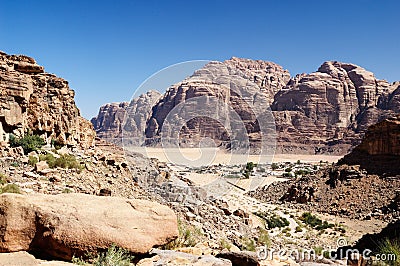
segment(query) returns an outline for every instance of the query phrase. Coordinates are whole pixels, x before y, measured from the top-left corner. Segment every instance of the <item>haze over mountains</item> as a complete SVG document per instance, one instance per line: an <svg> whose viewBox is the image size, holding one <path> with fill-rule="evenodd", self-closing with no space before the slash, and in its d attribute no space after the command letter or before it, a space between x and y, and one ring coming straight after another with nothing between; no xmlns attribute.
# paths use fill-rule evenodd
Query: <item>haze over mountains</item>
<svg viewBox="0 0 400 266"><path fill-rule="evenodd" d="M119 103L107 104L101 107L98 116L91 120L98 136L119 143L122 137L135 137L135 145L159 145L163 133L162 126L169 113L191 99L207 96L218 99L232 108L244 125L252 148L259 146L263 135L258 120L268 114L272 114L275 121L277 146L277 153L295 153L316 154L320 153L345 154L359 143L368 127L400 111L400 82L391 83L377 78L372 73L357 65L332 61L324 62L317 71L309 74L301 74L291 77L288 71L275 63L258 60L242 59L234 57L223 62L212 62L182 81L169 87L163 95L153 91L143 95L129 103ZM185 125L180 129L180 146L195 147L202 137L208 137L214 140L216 144L226 148L231 148L229 142L233 135L226 131L223 124L215 119L203 116L195 117L197 110L190 112L181 109L176 113L175 122ZM194 117L188 121L186 117Z"/></svg>

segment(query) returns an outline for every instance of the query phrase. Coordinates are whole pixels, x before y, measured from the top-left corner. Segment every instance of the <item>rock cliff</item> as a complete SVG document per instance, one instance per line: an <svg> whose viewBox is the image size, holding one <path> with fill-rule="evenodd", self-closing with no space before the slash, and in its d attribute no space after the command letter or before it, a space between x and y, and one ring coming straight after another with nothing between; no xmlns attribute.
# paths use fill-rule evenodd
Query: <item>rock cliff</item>
<svg viewBox="0 0 400 266"><path fill-rule="evenodd" d="M264 119L265 124L274 119L276 128L277 153L318 153L345 154L359 143L369 126L400 112L400 82L391 83L375 78L374 74L357 65L332 61L324 62L315 73L300 74L290 79L290 74L279 65L267 61L233 58L222 62L211 62L188 78L170 87L149 113L144 132L147 145L158 145L161 138L170 139L179 133L179 144L185 146L196 146L203 137L212 138L217 145L223 145L228 148L232 148L229 143L238 138L235 130L229 131L229 125L235 124L245 128L251 146L259 146L262 138L260 121ZM216 99L215 102L201 102L206 97ZM113 114L107 115L112 121L104 124L113 124L115 120ZM102 131L96 123L99 118L93 120L96 129ZM136 127L132 127L135 136L139 135ZM112 134L120 137L121 130ZM116 109L108 107L110 114ZM208 108L203 108L204 104L208 104Z"/></svg>
<svg viewBox="0 0 400 266"><path fill-rule="evenodd" d="M384 175L396 175L400 174L400 114L394 117L386 119L374 125L369 128L364 139L351 153L345 156L340 161L341 164L359 165L370 173Z"/></svg>
<svg viewBox="0 0 400 266"><path fill-rule="evenodd" d="M53 140L66 145L88 147L93 146L94 143L95 133L90 122L81 117L79 110L75 104L74 98L75 92L69 88L67 81L52 74L45 72L43 67L38 65L34 59L23 55L8 55L0 51L0 141L7 142L11 133L19 137L29 131L33 133L42 136L48 144Z"/></svg>
<svg viewBox="0 0 400 266"><path fill-rule="evenodd" d="M158 139L177 139L179 133L179 144L185 146L196 146L202 138L210 138L218 145L243 145L243 139L249 137L250 145L260 142L260 128L274 121L268 112L272 97L289 79L289 73L281 67L273 63L269 62L233 58L223 62L211 62L188 78L170 87L161 99L153 108L151 116L147 124L146 131L147 144L158 143ZM230 148L241 148L239 147L226 146Z"/></svg>
<svg viewBox="0 0 400 266"><path fill-rule="evenodd" d="M310 151L314 148L315 153L324 152L343 154L353 147L358 144L367 128L381 120L392 115L398 111L396 108L398 101L396 89L398 85L397 83L390 84L386 81L376 79L372 73L356 65L333 61L323 63L316 73L298 75L290 80L287 85L275 95L275 99L271 107L275 114L278 133L278 142L285 153L298 150Z"/></svg>
<svg viewBox="0 0 400 266"><path fill-rule="evenodd" d="M143 139L146 126L146 122L149 118L153 106L157 100L161 97L161 93L154 91L149 91L132 100L130 103L126 102L105 104L106 105L101 106L97 116L91 119L91 121L96 131L97 136L111 142L120 144L123 138L133 142L134 140L137 145Z"/></svg>

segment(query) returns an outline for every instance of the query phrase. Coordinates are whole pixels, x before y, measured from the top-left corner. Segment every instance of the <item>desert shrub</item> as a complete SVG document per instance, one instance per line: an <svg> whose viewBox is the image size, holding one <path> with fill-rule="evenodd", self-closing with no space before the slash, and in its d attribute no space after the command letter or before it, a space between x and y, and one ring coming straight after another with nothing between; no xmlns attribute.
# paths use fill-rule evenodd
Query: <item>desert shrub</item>
<svg viewBox="0 0 400 266"><path fill-rule="evenodd" d="M284 173L283 172L282 177L288 177L288 178L292 177L291 173Z"/></svg>
<svg viewBox="0 0 400 266"><path fill-rule="evenodd" d="M127 251L119 247L113 245L108 248L107 252L102 253L95 257L89 254L85 257L88 257L87 262L81 258L73 257L72 259L72 263L85 266L85 265L106 266L127 266L131 265L131 261L135 258Z"/></svg>
<svg viewBox="0 0 400 266"><path fill-rule="evenodd" d="M389 265L400 265L400 244L399 240L396 239L390 240L386 238L378 243L378 248L377 253L378 253L382 256L381 258L383 259L383 253L385 257L386 255L385 261L383 261ZM389 256L395 256L390 258Z"/></svg>
<svg viewBox="0 0 400 266"><path fill-rule="evenodd" d="M5 193L15 193L19 194L21 193L20 190L19 186L15 184L8 184L6 185L1 188L0 189L0 194Z"/></svg>
<svg viewBox="0 0 400 266"><path fill-rule="evenodd" d="M254 214L256 215L264 220L268 229L272 229L277 227L280 228L288 226L290 224L288 220L286 218L275 215L277 214L272 214L272 215L265 212L258 212Z"/></svg>
<svg viewBox="0 0 400 266"><path fill-rule="evenodd" d="M134 257L129 254L129 252L121 248L117 247L113 244L107 251L106 253L103 253L98 256L94 261L93 265L98 266L129 266L131 261Z"/></svg>
<svg viewBox="0 0 400 266"><path fill-rule="evenodd" d="M41 136L31 134L27 134L21 138L17 138L13 135L10 136L9 143L11 147L17 147L21 146L23 149L25 154L29 153L29 152L38 150L39 149L47 143L40 137Z"/></svg>
<svg viewBox="0 0 400 266"><path fill-rule="evenodd" d="M60 157L56 159L55 163L55 167L58 167L72 169L81 169L82 167L80 164L73 155L65 154L66 155L61 155Z"/></svg>
<svg viewBox="0 0 400 266"><path fill-rule="evenodd" d="M279 168L279 167L277 163L272 163L271 166L272 170L275 170Z"/></svg>
<svg viewBox="0 0 400 266"><path fill-rule="evenodd" d="M314 215L308 212L306 212L302 214L302 215L299 219L305 223L306 224L317 230L323 230L329 228L333 228L334 226L335 225L327 222L328 221L323 221Z"/></svg>
<svg viewBox="0 0 400 266"><path fill-rule="evenodd" d="M292 169L293 168L289 167L285 169L285 172L289 173L290 171L291 173Z"/></svg>
<svg viewBox="0 0 400 266"><path fill-rule="evenodd" d="M62 155L61 154L59 158L56 158L53 154L49 153L44 154L46 155L39 155L40 162L41 161L46 161L48 164L50 168L55 168L57 167L69 169L81 169L83 168L80 163L76 160L75 156L67 154Z"/></svg>
<svg viewBox="0 0 400 266"><path fill-rule="evenodd" d="M0 185L3 185L7 183L7 179L6 175L5 175L2 173L0 173Z"/></svg>
<svg viewBox="0 0 400 266"><path fill-rule="evenodd" d="M301 170L297 170L294 172L296 176L299 175L304 176L310 173L310 171L302 169Z"/></svg>
<svg viewBox="0 0 400 266"><path fill-rule="evenodd" d="M229 243L229 241L224 238L222 239L220 239L220 243L219 244L221 249L226 249L230 250L232 247L231 243Z"/></svg>
<svg viewBox="0 0 400 266"><path fill-rule="evenodd" d="M268 231L263 229L260 229L259 234L258 240L257 243L262 245L269 246L271 243L271 241Z"/></svg>
<svg viewBox="0 0 400 266"><path fill-rule="evenodd" d="M72 193L73 191L72 190L68 188L64 188L62 192L63 193Z"/></svg>
<svg viewBox="0 0 400 266"><path fill-rule="evenodd" d="M30 166L35 166L38 161L37 157L33 156L29 156L28 163Z"/></svg>
<svg viewBox="0 0 400 266"><path fill-rule="evenodd" d="M240 178L240 176L239 175L229 174L224 176L226 177L224 178Z"/></svg>
<svg viewBox="0 0 400 266"><path fill-rule="evenodd" d="M300 226L296 226L295 231L296 232L302 232L303 231L301 227Z"/></svg>
<svg viewBox="0 0 400 266"><path fill-rule="evenodd" d="M245 178L249 178L253 171L255 166L257 166L252 162L248 162L245 167L243 174L243 175Z"/></svg>
<svg viewBox="0 0 400 266"><path fill-rule="evenodd" d="M166 250L174 249L182 247L191 247L195 246L198 242L198 239L202 237L203 236L201 232L198 228L191 225L185 224L180 220L178 218L178 231L179 233L178 238L163 246L163 249L168 249Z"/></svg>
<svg viewBox="0 0 400 266"><path fill-rule="evenodd" d="M39 156L39 160L42 161L46 161L50 168L55 168L55 165L56 159L53 154L49 153L45 153L47 154L40 154Z"/></svg>
<svg viewBox="0 0 400 266"><path fill-rule="evenodd" d="M249 238L244 237L243 239L242 237L241 244L241 249L247 251L255 251L256 249L256 244L254 240Z"/></svg>

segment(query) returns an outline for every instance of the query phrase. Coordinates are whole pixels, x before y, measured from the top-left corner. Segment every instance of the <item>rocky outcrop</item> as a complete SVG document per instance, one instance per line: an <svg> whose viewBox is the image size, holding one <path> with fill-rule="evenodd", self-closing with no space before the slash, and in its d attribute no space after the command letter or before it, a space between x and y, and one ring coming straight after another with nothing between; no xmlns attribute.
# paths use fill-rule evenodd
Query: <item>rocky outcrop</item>
<svg viewBox="0 0 400 266"><path fill-rule="evenodd" d="M119 103L112 103L106 104L100 107L99 112L97 116L91 119L91 123L93 124L97 136L103 139L107 139L107 140L115 138L121 138L122 131L122 127L124 119L126 113L126 109L130 104L127 102L123 102Z"/></svg>
<svg viewBox="0 0 400 266"><path fill-rule="evenodd" d="M276 131L277 153L317 153L345 154L359 143L368 127L400 111L400 82L391 84L384 80L377 79L372 73L357 65L332 61L324 62L315 73L301 74L291 78L288 72L275 63L258 60L233 58L222 62L211 62L184 80L170 87L163 96L153 107L149 115L142 118L146 120L145 135L147 145L159 145L161 140L174 141L186 147L196 146L203 138L211 138L216 144L229 148L244 138L250 140L250 146L260 147L264 127L270 133L270 127L263 124L271 124ZM136 131L137 126L127 125L125 135L140 136ZM238 133L237 127L245 128L245 133ZM133 116L138 113L133 111Z"/></svg>
<svg viewBox="0 0 400 266"><path fill-rule="evenodd" d="M143 141L146 123L150 116L152 107L161 96L161 93L151 90L134 99L130 103L126 102L106 104L101 107L97 116L91 119L91 122L95 129L97 136L108 141L121 144L122 138L126 141L133 142L140 145Z"/></svg>
<svg viewBox="0 0 400 266"><path fill-rule="evenodd" d="M387 119L370 127L367 132L365 137L361 143L352 152L341 159L339 163L343 164L358 165L367 170L369 173L383 175L400 175L400 115L397 116Z"/></svg>
<svg viewBox="0 0 400 266"><path fill-rule="evenodd" d="M332 166L320 172L315 175L298 178L283 182L277 182L272 185L257 189L255 192L251 192L250 195L265 202L272 203L284 202L289 203L297 203L293 207L313 212L328 213L332 215L347 217L353 219L361 219L368 220L372 218L381 219L387 221L399 219L398 206L399 199L397 190L400 186L400 181L396 178L383 178L376 175L370 175L358 165L348 166L349 165Z"/></svg>
<svg viewBox="0 0 400 266"><path fill-rule="evenodd" d="M366 129L370 126L398 111L395 107L397 99L394 97L396 86L385 81L376 79L372 73L356 65L331 61L322 64L316 73L298 75L289 81L286 87L276 94L274 102L271 107L274 112L278 133L278 142L284 152L313 152L318 153L323 152L343 154L359 143Z"/></svg>
<svg viewBox="0 0 400 266"><path fill-rule="evenodd" d="M167 207L154 202L141 200L112 197L103 197L81 194L70 194L48 195L34 194L27 196L12 194L2 194L0 198L0 223L2 230L0 240L0 252L30 251L44 257L57 258L70 260L74 255L78 257L83 256L90 252L97 252L104 251L113 244L124 248L133 253L147 253L152 247L163 245L172 240L178 236L177 220L173 211Z"/></svg>
<svg viewBox="0 0 400 266"><path fill-rule="evenodd" d="M146 131L147 144L153 144L166 139L171 139L184 146L195 146L204 138L210 138L218 145L225 145L229 148L241 148L233 146L248 139L251 145L258 146L261 139L262 132L261 128L270 128L273 119L268 111L274 94L289 80L289 73L281 67L271 62L233 58L223 62L211 62L188 78L181 82L169 88L160 101L154 106L151 117L148 121Z"/></svg>
<svg viewBox="0 0 400 266"><path fill-rule="evenodd" d="M43 67L38 65L33 58L21 55L10 55L0 52L0 141L8 141L10 134L20 136L28 131L40 135L50 144L52 139L59 144L75 146L79 145L84 148L92 146L94 143L95 133L90 122L81 117L79 110L75 104L74 98L75 92L69 86L67 81L52 74L46 73Z"/></svg>

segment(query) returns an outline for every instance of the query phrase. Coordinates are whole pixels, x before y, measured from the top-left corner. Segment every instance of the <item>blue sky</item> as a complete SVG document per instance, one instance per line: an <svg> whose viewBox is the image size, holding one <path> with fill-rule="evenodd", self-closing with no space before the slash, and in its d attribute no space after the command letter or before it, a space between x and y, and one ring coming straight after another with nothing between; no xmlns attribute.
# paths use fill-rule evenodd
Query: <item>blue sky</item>
<svg viewBox="0 0 400 266"><path fill-rule="evenodd" d="M290 71L291 75L315 71L321 63L327 60L335 60L356 63L375 73L377 77L391 81L400 80L400 24L398 14L400 6L399 1L373 1L369 0L337 1L206 1L88 1L38 1L0 0L0 49L8 53L29 55L33 57L50 72L67 79L76 93L76 102L83 115L89 119L95 115L100 105L109 102L129 100L137 87L152 74L169 65L189 60L225 60L233 56L274 61Z"/></svg>

